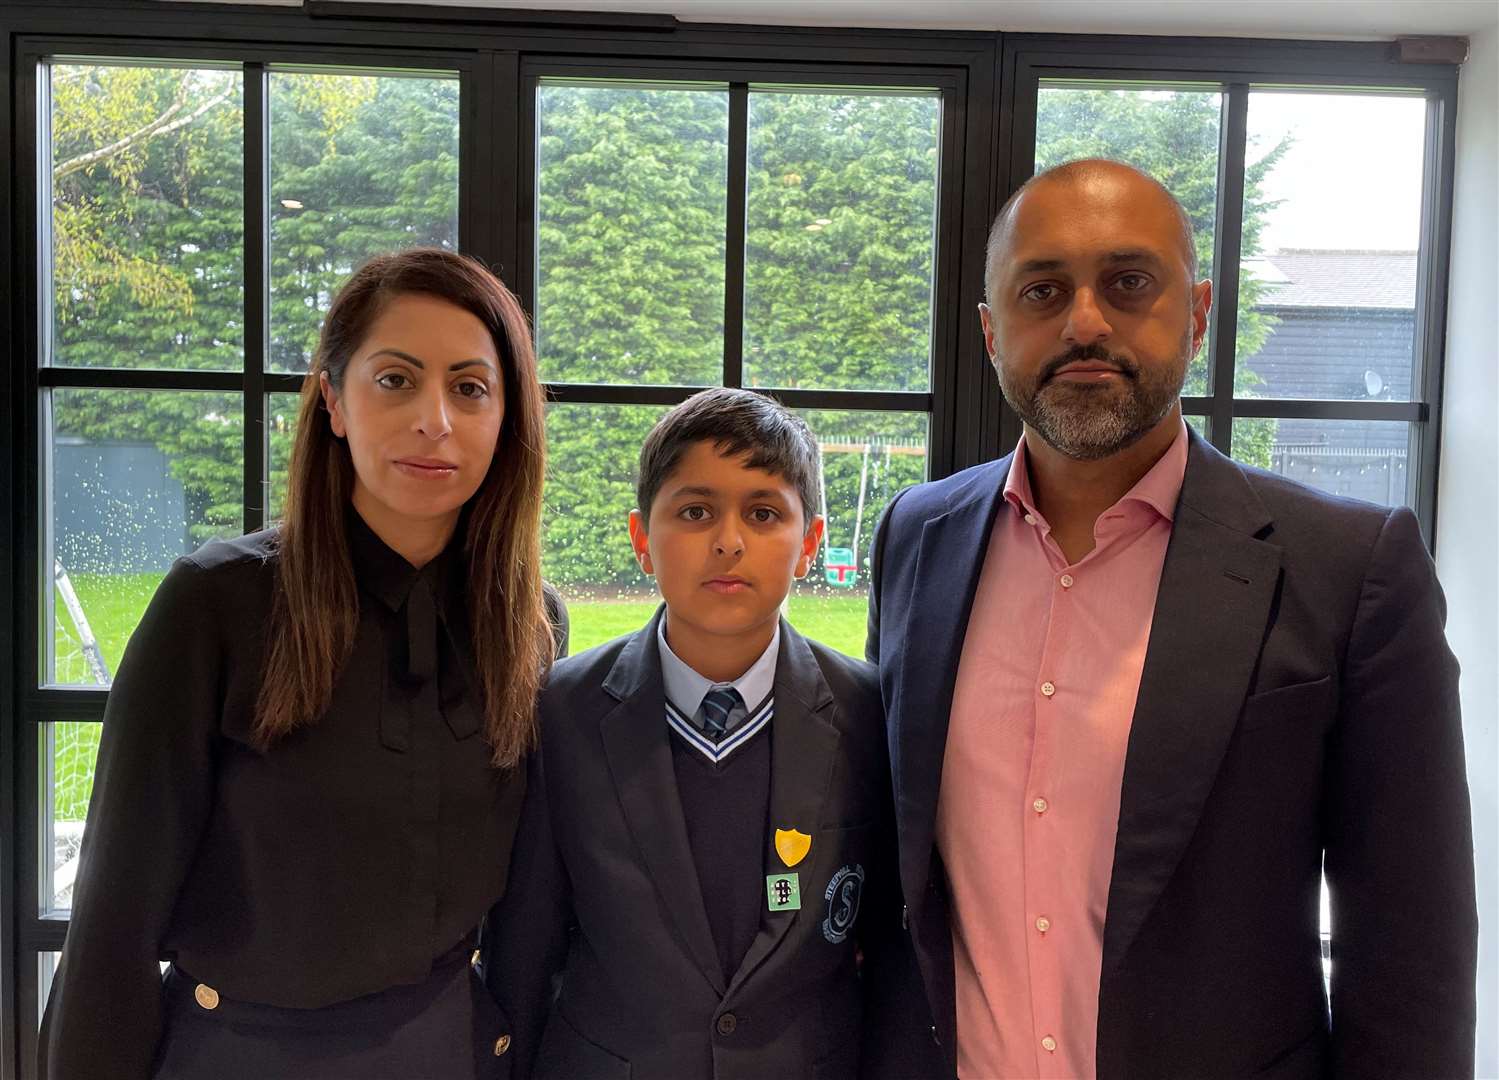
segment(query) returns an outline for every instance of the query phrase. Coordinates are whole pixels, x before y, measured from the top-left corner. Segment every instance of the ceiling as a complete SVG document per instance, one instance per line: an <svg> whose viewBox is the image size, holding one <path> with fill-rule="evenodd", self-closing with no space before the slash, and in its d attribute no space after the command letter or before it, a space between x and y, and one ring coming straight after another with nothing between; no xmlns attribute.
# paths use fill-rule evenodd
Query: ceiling
<svg viewBox="0 0 1499 1080"><path fill-rule="evenodd" d="M422 0L443 6L662 13L687 21L819 26L841 26L1084 33L1105 33L1341 39L1384 39L1408 35L1468 35L1499 26L1499 0L1191 0L862 0ZM300 6L300 0L248 0L248 2ZM409 3L413 0L365 0L369 2Z"/></svg>

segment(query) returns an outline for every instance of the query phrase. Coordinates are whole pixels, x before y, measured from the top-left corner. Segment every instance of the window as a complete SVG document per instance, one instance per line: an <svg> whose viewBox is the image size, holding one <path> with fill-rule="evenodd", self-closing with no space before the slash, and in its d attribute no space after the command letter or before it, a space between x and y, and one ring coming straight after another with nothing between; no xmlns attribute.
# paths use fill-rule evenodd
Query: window
<svg viewBox="0 0 1499 1080"><path fill-rule="evenodd" d="M475 22L468 13L351 4L349 12L100 10L86 27L61 5L7 7L9 159L0 242L13 256L0 304L15 341L0 468L17 479L1 519L0 598L12 615L0 670L0 758L16 767L0 770L0 909L15 919L0 938L0 1074L32 1080L36 1028L64 933L107 686L129 636L171 560L208 539L258 528L279 516L302 380L332 291L367 253L421 243L461 248L493 265L532 311L551 405L544 571L569 599L575 650L638 628L655 603L624 538L640 438L664 410L703 386L744 386L774 394L806 418L821 444L828 536L787 608L800 629L853 655L862 652L869 546L879 515L897 489L1007 452L1020 426L1004 408L977 329L986 232L997 203L1034 168L1086 152L1126 157L1158 173L1185 201L1197 226L1199 260L1218 286L1209 342L1190 373L1187 422L1233 455L1333 490L1415 506L1431 536L1456 68L1390 63L1380 45L708 27L654 16L593 13L575 22Z"/></svg>
<svg viewBox="0 0 1499 1080"><path fill-rule="evenodd" d="M737 385L766 390L802 413L819 440L827 533L809 576L794 587L786 612L792 623L852 655L863 656L869 544L879 515L897 489L927 476L943 103L941 89L578 79L540 71L536 78L536 316L539 365L557 400L550 408L545 573L565 593L576 651L640 627L659 602L628 547L627 528L641 441L669 404L704 386Z"/></svg>
<svg viewBox="0 0 1499 1080"><path fill-rule="evenodd" d="M1423 505L1419 457L1431 408L1423 382L1427 347L1418 333L1418 302L1435 238L1422 223L1434 178L1426 175L1435 94L1400 88L1379 92L1247 83L1194 85L1154 80L1038 79L1034 163L1037 170L1083 155L1124 159L1161 180L1181 200L1196 228L1200 272L1215 284L1210 338L1192 364L1184 391L1186 410L1202 417L1200 431L1234 458L1331 492L1388 505ZM1233 258L1238 272L1224 275L1218 258ZM1220 205L1220 192L1234 192L1235 206ZM1355 163L1360 180L1350 183L1348 169Z"/></svg>

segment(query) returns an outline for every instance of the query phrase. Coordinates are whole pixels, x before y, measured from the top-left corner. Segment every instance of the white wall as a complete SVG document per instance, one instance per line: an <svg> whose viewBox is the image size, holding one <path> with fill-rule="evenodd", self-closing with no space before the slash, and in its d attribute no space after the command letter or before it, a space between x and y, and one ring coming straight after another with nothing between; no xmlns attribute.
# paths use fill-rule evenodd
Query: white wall
<svg viewBox="0 0 1499 1080"><path fill-rule="evenodd" d="M1437 532L1437 566L1449 603L1448 637L1463 667L1461 687L1470 789L1472 793L1480 917L1478 1078L1499 1078L1499 552L1499 347L1499 109L1499 27L1473 35L1471 55L1460 75L1455 197ZM1433 917L1440 917L1441 897L1433 897Z"/></svg>

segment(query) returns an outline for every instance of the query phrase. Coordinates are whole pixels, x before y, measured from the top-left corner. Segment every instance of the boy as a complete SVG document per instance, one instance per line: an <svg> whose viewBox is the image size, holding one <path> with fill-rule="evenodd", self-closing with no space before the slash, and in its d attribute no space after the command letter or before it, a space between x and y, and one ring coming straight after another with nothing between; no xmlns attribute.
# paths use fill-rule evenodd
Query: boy
<svg viewBox="0 0 1499 1080"><path fill-rule="evenodd" d="M874 668L805 639L778 616L793 579L808 572L822 535L817 446L805 423L778 403L747 390L703 391L666 414L643 445L630 538L643 571L655 576L665 603L644 629L557 664L540 704L541 745L530 761L531 778L506 897L489 915L483 951L485 980L511 1021L514 1076L544 1080L748 1080L860 1076L906 1052L892 1042L927 1039L912 1010L878 1005L867 989L880 969L904 966L881 699Z"/></svg>

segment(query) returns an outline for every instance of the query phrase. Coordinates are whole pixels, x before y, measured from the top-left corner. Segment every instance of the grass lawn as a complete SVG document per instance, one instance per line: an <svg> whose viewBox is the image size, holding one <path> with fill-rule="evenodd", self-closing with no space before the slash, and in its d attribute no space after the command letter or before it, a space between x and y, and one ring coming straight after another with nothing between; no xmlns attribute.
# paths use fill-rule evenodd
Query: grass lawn
<svg viewBox="0 0 1499 1080"><path fill-rule="evenodd" d="M117 669L126 644L162 576L158 574L75 574L70 579L112 675ZM54 726L54 816L57 821L82 821L86 813L98 743L99 725L92 723L59 723ZM867 603L861 594L793 595L789 605L789 621L804 634L848 654L862 657ZM567 599L571 628L571 652L575 653L640 628L654 612L657 601L643 597L618 600ZM92 678L81 652L75 631L61 597L56 596L55 683L92 684Z"/></svg>
<svg viewBox="0 0 1499 1080"><path fill-rule="evenodd" d="M788 619L799 632L852 656L863 657L867 608L864 595L793 596L790 601ZM657 605L656 600L587 601L566 599L570 621L570 651L574 653L638 629L650 618Z"/></svg>

